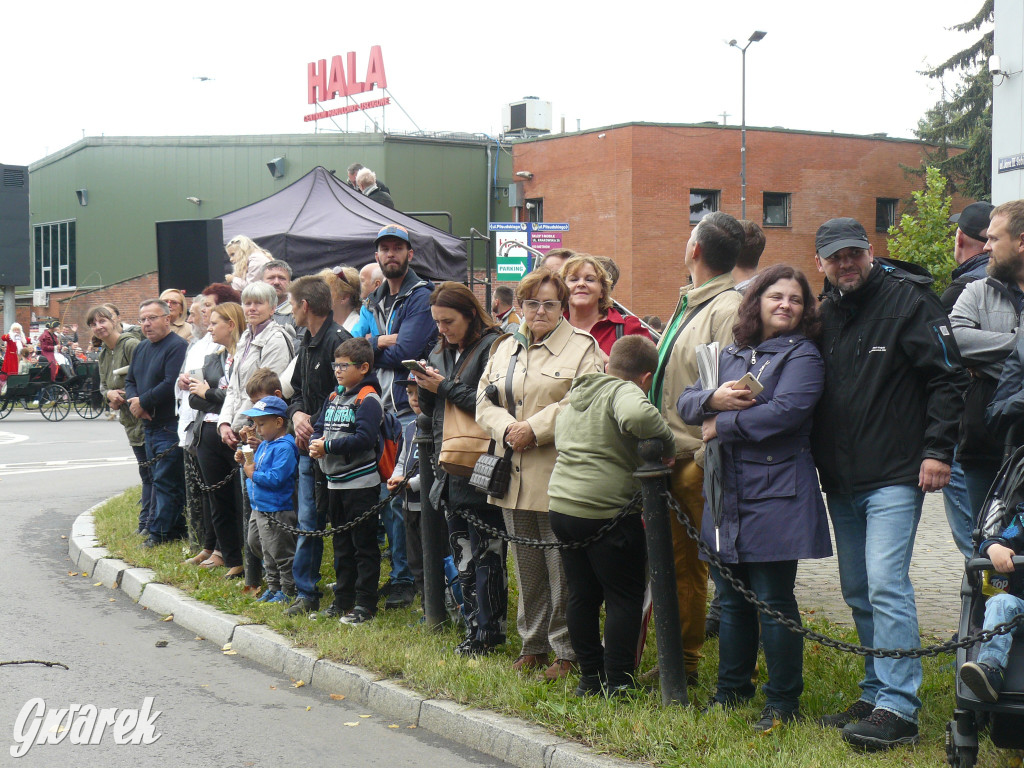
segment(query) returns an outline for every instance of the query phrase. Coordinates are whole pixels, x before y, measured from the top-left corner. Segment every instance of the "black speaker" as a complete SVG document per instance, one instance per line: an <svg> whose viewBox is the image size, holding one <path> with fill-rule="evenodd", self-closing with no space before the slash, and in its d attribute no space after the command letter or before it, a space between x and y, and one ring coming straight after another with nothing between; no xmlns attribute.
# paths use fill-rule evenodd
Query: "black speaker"
<svg viewBox="0 0 1024 768"><path fill-rule="evenodd" d="M188 220L157 222L156 229L158 260L158 284L161 292L170 288L182 290L190 297L198 294L211 283L224 282L225 273L224 266L225 257L223 237L223 225L220 219Z"/></svg>
<svg viewBox="0 0 1024 768"><path fill-rule="evenodd" d="M29 174L27 166L0 165L0 286L26 286L30 284L30 260Z"/></svg>

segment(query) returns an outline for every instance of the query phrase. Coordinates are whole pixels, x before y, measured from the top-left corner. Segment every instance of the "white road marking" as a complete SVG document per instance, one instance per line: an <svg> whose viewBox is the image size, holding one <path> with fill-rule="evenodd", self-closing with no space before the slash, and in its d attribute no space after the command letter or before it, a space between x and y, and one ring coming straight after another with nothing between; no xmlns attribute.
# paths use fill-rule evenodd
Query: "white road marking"
<svg viewBox="0 0 1024 768"><path fill-rule="evenodd" d="M10 432L0 431L0 445L10 445L23 442L29 439L28 435L14 433Z"/></svg>
<svg viewBox="0 0 1024 768"><path fill-rule="evenodd" d="M132 465L137 463L134 455L124 457L118 457L49 461L0 464L0 475L10 475L57 471L74 469L97 468Z"/></svg>

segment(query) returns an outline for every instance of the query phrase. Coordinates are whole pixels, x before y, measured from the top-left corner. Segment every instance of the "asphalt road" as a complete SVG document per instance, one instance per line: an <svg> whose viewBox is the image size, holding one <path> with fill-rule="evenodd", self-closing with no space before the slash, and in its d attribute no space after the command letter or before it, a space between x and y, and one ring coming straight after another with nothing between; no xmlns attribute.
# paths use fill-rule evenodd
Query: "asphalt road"
<svg viewBox="0 0 1024 768"><path fill-rule="evenodd" d="M72 412L64 422L50 424L37 413L16 411L0 423L0 637L0 661L31 659L63 662L70 670L32 665L0 666L0 765L59 766L307 766L326 764L346 766L501 766L506 764L417 730L306 687L294 689L289 681L237 656L225 656L209 642L197 640L192 633L145 612L121 592L93 586L93 580L69 575L68 539L72 522L80 512L138 482L137 470L121 426L112 420L85 421ZM159 711L151 730L161 736L151 744L117 744L111 727L97 746L69 744L69 734L45 722L37 729L44 736L65 738L60 743L36 745L16 761L10 752L36 720L30 716L16 732L20 715L32 699L42 698L48 711L75 705L138 710L152 696L152 711Z"/></svg>

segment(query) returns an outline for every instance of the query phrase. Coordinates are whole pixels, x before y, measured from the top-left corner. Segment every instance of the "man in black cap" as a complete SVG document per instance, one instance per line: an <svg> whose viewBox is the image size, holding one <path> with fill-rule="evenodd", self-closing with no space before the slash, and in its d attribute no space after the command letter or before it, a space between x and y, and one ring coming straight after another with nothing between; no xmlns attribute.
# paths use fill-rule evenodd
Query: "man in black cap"
<svg viewBox="0 0 1024 768"><path fill-rule="evenodd" d="M951 313L954 306L967 284L986 277L986 267L989 261L989 255L984 248L992 205L986 201L971 203L960 213L952 215L949 221L958 225L955 236L954 258L958 266L951 272L951 283L942 293L940 300L947 312ZM960 459L965 449L969 464L975 449L968 445L963 450L958 447L958 453L951 466L950 482L942 491L945 511L956 546L968 560L973 554L973 543L971 537L974 525L974 515L963 468ZM980 405L979 419L971 419L984 428L984 408L987 403ZM969 416L965 413L960 436L964 440L964 427ZM975 383L973 379L968 392L968 402L972 396L971 391ZM978 446L985 454L987 445ZM986 443L989 437L986 430L984 436ZM962 347L961 356L966 357Z"/></svg>
<svg viewBox="0 0 1024 768"><path fill-rule="evenodd" d="M814 420L813 449L834 528L842 589L863 645L888 648L914 648L920 645L916 607L908 570L925 492L939 490L948 483L966 379L945 311L929 287L933 279L918 266L875 259L863 226L852 218L827 220L816 233L816 264L827 279L821 311L826 382ZM843 712L821 718L822 725L843 727L842 737L854 746L874 751L917 742L921 660L866 658L861 697Z"/></svg>
<svg viewBox="0 0 1024 768"><path fill-rule="evenodd" d="M941 295L941 302L949 313L966 285L972 281L986 277L985 268L989 260L989 254L984 250L991 213L994 207L991 203L980 201L968 205L961 213L952 215L948 221L957 224L954 252L954 258L958 266L951 272L951 283Z"/></svg>
<svg viewBox="0 0 1024 768"><path fill-rule="evenodd" d="M1024 199L1006 203L991 211L991 220L983 230L987 236L981 255L986 261L986 277L966 284L950 313L951 324L966 367L970 368L971 378L966 395L957 454L963 468L972 515L966 526L968 543L973 522L999 469L1002 458L1001 440L988 428L985 418L986 407L993 400L1006 358L1013 352L1018 339L1024 297ZM965 226L966 208L957 226ZM976 203L972 206L990 206L986 203ZM958 227L958 244L962 233Z"/></svg>

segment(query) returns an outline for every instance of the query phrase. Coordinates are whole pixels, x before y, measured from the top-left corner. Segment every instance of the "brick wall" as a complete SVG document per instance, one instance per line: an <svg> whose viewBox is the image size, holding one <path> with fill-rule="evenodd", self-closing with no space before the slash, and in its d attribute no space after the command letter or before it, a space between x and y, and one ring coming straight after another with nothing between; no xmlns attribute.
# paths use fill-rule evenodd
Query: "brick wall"
<svg viewBox="0 0 1024 768"><path fill-rule="evenodd" d="M679 286L687 280L682 258L692 228L689 222L689 189L721 190L719 209L740 218L740 131L735 127L633 124L586 133L561 136L514 145L514 170L532 172L534 179L525 181L525 198L544 198L544 220L571 224L562 241L567 248L612 257L623 272L615 296L638 315L656 314L666 321L676 304ZM915 142L837 135L761 130L747 130L747 219L763 223L763 192L789 193L791 201L790 227L764 227L768 241L761 266L788 262L803 270L817 289L823 283L813 260L815 230L827 219L842 215L856 218L866 227L876 255L887 256L886 234L875 230L876 197L909 200L911 192L922 187L919 179L905 175L903 166L919 167L922 145ZM954 210L961 210L966 201L955 199Z"/></svg>

